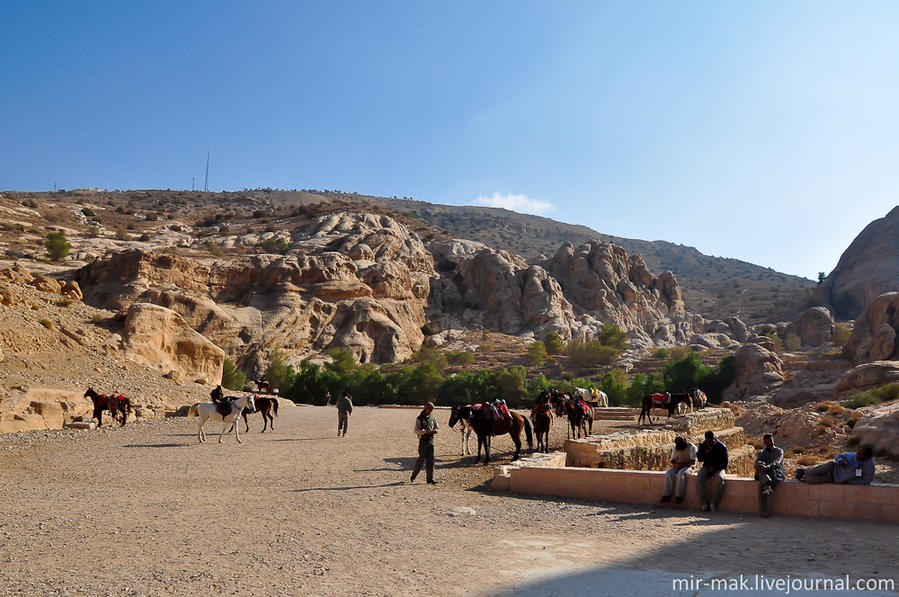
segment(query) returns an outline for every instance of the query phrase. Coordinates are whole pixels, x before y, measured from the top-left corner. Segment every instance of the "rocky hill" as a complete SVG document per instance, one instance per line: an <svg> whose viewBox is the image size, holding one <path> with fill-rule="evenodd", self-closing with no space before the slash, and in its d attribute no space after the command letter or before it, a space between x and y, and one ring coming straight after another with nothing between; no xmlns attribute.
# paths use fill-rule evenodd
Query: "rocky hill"
<svg viewBox="0 0 899 597"><path fill-rule="evenodd" d="M855 319L870 302L883 293L899 291L899 205L884 217L871 222L853 241L842 255L836 267L811 294L810 304L820 304L830 307L837 317L844 319Z"/></svg>

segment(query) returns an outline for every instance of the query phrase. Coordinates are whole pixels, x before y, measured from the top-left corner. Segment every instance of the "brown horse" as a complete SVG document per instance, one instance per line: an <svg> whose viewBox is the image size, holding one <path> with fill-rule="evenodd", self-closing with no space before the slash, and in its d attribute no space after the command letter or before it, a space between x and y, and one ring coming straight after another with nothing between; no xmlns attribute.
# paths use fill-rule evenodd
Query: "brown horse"
<svg viewBox="0 0 899 597"><path fill-rule="evenodd" d="M650 394L644 396L642 402L642 407L640 415L638 418L638 424L643 423L647 419L652 426L651 410L654 408L662 408L667 410L669 420L674 414L678 405L683 402L690 403L691 399L690 395L685 392L675 394ZM667 402L664 402L664 397L667 395Z"/></svg>
<svg viewBox="0 0 899 597"><path fill-rule="evenodd" d="M548 443L550 430L553 422L553 412L552 407L547 400L544 402L538 402L533 411L534 430L537 442L537 452L549 453Z"/></svg>
<svg viewBox="0 0 899 597"><path fill-rule="evenodd" d="M487 413L489 407L475 408L471 405L453 405L449 425L451 429L459 420L466 420L478 437L478 454L474 463L479 463L482 445L484 449L485 457L484 464L489 463L491 437L508 433L511 437L516 447L512 461L517 460L520 454L521 446L520 431L525 430L529 450L533 448L533 441L531 425L529 420L516 412L508 411L512 418L494 422Z"/></svg>
<svg viewBox="0 0 899 597"><path fill-rule="evenodd" d="M254 382L258 388L258 392L267 394L271 392L271 385L269 381L265 380L254 380Z"/></svg>
<svg viewBox="0 0 899 597"><path fill-rule="evenodd" d="M576 401L567 394L555 394L549 401L554 408L557 416L567 416L569 421L568 438L576 437L580 439L582 431L585 438L592 432L592 426L594 418L594 410L592 406L584 401Z"/></svg>
<svg viewBox="0 0 899 597"><path fill-rule="evenodd" d="M93 416L98 422L98 427L102 425L102 410L108 410L114 421L117 421L118 412L122 412L122 426L126 426L127 414L132 411L132 404L129 398L119 395L111 395L99 394L90 386L83 396L91 398L93 405Z"/></svg>
<svg viewBox="0 0 899 597"><path fill-rule="evenodd" d="M255 410L250 410L245 407L241 413L246 426L246 432L250 432L247 419L248 414L261 413L264 421L264 427L261 433L264 433L270 424L273 432L273 412L276 417L278 414L278 399L272 398L254 396Z"/></svg>

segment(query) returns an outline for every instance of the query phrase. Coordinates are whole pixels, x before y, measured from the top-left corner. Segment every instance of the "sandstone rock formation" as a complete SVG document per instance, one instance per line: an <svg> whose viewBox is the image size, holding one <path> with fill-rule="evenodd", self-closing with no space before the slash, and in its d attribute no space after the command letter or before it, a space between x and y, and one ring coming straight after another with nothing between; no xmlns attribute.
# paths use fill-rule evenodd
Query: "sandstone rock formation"
<svg viewBox="0 0 899 597"><path fill-rule="evenodd" d="M540 337L553 330L565 340L588 340L593 338L603 323L613 323L627 331L633 346L646 347L656 343L667 344L685 340L704 328L702 319L685 313L677 280L667 271L657 277L648 272L640 256L630 256L619 247L597 241L587 242L576 249L569 243L563 244L553 258L529 265L519 257L469 241L451 240L431 244L439 276L432 284L429 318L441 327L480 325L510 334L533 334Z"/></svg>
<svg viewBox="0 0 899 597"><path fill-rule="evenodd" d="M899 361L875 361L857 366L846 372L837 382L833 391L834 398L839 399L846 398L850 393L865 391L883 385L894 383L899 383Z"/></svg>
<svg viewBox="0 0 899 597"><path fill-rule="evenodd" d="M58 281L52 278L39 274L40 275L35 276L32 283L38 290L54 294L59 294L62 288Z"/></svg>
<svg viewBox="0 0 899 597"><path fill-rule="evenodd" d="M189 381L201 381L207 385L216 385L221 383L224 352L203 336L189 327L176 312L161 306L145 303L135 303L130 307L125 322L125 333L124 350L126 358L136 362L154 366L163 371L180 370Z"/></svg>
<svg viewBox="0 0 899 597"><path fill-rule="evenodd" d="M899 290L899 207L895 207L886 216L871 223L861 232L841 256L837 266L816 290L816 296L832 306L835 314L840 318L849 319L857 318L864 308L882 293Z"/></svg>
<svg viewBox="0 0 899 597"><path fill-rule="evenodd" d="M386 216L343 213L323 216L292 243L291 254L283 256L266 254L234 258L230 261L206 261L138 251L121 252L82 268L76 275L87 302L124 311L135 302L148 302L173 309L194 329L211 339L246 371L259 374L266 365L270 351L279 346L290 363L335 347L350 349L360 361L389 362L404 360L421 346L430 278L433 274L432 257L416 235Z"/></svg>
<svg viewBox="0 0 899 597"><path fill-rule="evenodd" d="M771 342L769 338L759 336L755 338L750 342L742 346L734 355L735 379L734 384L725 391L725 399L731 400L747 399L753 396L768 394L772 390L783 383L782 361L773 350L773 343L767 347L763 345Z"/></svg>
<svg viewBox="0 0 899 597"><path fill-rule="evenodd" d="M897 342L897 332L899 332L899 292L887 292L872 300L855 322L850 340L844 348L843 356L857 363L882 360L899 359L899 342Z"/></svg>
<svg viewBox="0 0 899 597"><path fill-rule="evenodd" d="M899 403L892 403L864 409L867 414L855 424L853 429L851 439L858 444L869 445L874 449L877 455L887 455L894 459L899 458Z"/></svg>
<svg viewBox="0 0 899 597"><path fill-rule="evenodd" d="M810 308L802 312L793 324L788 330L788 333L793 333L800 337L801 342L803 346L820 346L831 340L832 329L834 324L834 319L830 312L827 308L818 306Z"/></svg>

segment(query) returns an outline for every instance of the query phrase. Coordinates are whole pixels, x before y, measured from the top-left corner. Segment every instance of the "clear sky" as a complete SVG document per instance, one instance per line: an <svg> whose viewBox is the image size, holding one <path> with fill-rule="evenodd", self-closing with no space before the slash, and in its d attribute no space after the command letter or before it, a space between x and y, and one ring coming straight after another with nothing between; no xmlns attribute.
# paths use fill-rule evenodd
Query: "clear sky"
<svg viewBox="0 0 899 597"><path fill-rule="evenodd" d="M263 187L333 189L385 196L408 196L434 203L496 205L589 226L606 234L689 244L708 254L737 258L808 278L830 270L861 228L899 204L899 5L895 2L729 2L367 1L53 2L0 2L0 189L31 190L88 187L115 189L162 188L202 188L207 150L211 151L210 190Z"/></svg>

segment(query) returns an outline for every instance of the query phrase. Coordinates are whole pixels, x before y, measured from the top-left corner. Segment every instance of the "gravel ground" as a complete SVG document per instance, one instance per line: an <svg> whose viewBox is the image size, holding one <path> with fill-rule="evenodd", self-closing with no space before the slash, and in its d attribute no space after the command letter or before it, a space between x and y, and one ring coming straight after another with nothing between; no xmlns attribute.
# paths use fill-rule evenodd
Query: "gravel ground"
<svg viewBox="0 0 899 597"><path fill-rule="evenodd" d="M438 409L437 486L408 482L417 447L411 429L417 410L356 408L346 438L336 438L336 412L332 407L284 407L272 433L259 434L261 419L255 416L241 446L229 435L223 443L196 443L195 422L178 417L95 431L43 431L0 436L0 594L175 595L317 595L500 594L538 587L537 593L551 593L553 575L569 577L593 570L627 570L632 582L650 582L663 570L689 573L895 576L899 541L898 525L701 513L493 493L483 488L493 470L459 457L459 434L445 428L449 412ZM507 437L497 442L498 462L508 461L512 446ZM621 587L596 585L593 594L621 595ZM469 507L475 513L455 514L458 507ZM555 446L565 429L557 424Z"/></svg>

